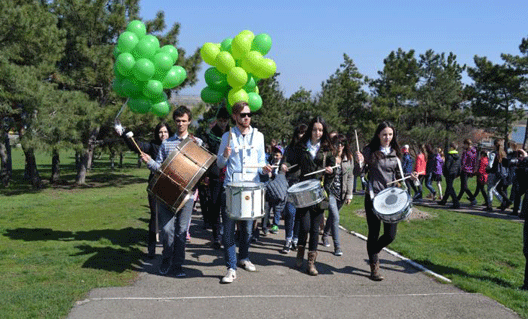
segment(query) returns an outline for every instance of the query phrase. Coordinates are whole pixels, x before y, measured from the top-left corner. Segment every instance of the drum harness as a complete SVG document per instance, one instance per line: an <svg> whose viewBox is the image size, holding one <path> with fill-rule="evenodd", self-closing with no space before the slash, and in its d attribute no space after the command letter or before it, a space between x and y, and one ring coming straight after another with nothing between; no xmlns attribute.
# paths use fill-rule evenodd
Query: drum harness
<svg viewBox="0 0 528 319"><path fill-rule="evenodd" d="M246 161L245 150L249 150L247 151L250 152L254 149L253 142L254 135L257 130L257 129L252 127L251 137L250 138L249 145L245 143L241 146L236 137L235 133L233 132L230 133L230 140L231 138L233 145L234 143L233 149L235 153L242 151L241 155L242 159L241 163L242 171L240 172L233 172L233 176L236 174L242 174L242 181L246 181L246 176L247 178L245 167ZM239 190L237 193L233 193L233 195L238 195L243 190Z"/></svg>
<svg viewBox="0 0 528 319"><path fill-rule="evenodd" d="M375 196L374 194L372 185L370 179L369 180L367 184L371 200L373 200ZM397 156L395 157L402 177L404 177L404 175L401 162L399 158ZM403 185L403 187L406 191L407 187L404 182Z"/></svg>

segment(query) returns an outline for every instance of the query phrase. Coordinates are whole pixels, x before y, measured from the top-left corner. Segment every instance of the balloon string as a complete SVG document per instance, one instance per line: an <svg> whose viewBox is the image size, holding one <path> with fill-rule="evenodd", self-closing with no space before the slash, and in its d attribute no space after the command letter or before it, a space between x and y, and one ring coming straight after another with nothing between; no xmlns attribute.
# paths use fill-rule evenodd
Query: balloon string
<svg viewBox="0 0 528 319"><path fill-rule="evenodd" d="M117 114L115 118L115 122L116 122L121 114L125 108L129 100L128 97L127 99Z"/></svg>

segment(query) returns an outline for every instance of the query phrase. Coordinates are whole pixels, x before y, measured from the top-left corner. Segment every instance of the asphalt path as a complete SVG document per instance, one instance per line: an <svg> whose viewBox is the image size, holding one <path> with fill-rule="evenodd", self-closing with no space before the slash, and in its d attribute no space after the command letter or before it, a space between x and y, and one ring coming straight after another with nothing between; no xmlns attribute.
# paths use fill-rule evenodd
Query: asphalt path
<svg viewBox="0 0 528 319"><path fill-rule="evenodd" d="M157 248L157 259L143 261L138 270L140 274L136 282L126 287L95 289L75 305L68 317L72 319L103 318L257 318L476 318L520 318L517 314L491 299L480 294L465 292L429 274L397 256L386 251L380 252L381 270L385 280L378 283L368 279L369 271L365 240L341 229L340 238L344 255L339 257L333 255L333 247L320 247L316 265L319 272L319 276L309 276L302 270L294 269L295 251L287 255L280 254L284 239L284 231L264 237L250 247L250 258L259 271L252 273L238 268L237 279L231 284L220 284L220 278L226 274L223 251L211 249L210 231L203 229L199 213L194 213L191 227L192 240L187 246L185 269L188 276L183 279L156 274L160 260L161 247Z"/></svg>

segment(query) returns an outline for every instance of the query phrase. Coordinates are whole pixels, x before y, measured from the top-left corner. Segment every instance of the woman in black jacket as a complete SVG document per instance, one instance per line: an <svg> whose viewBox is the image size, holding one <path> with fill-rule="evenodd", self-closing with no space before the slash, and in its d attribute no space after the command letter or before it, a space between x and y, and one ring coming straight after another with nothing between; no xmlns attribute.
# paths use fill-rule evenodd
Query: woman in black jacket
<svg viewBox="0 0 528 319"><path fill-rule="evenodd" d="M294 151L297 155L295 161L297 162L286 163L288 167L297 163L301 172L300 181L312 179L323 179L325 189L327 190L335 174L333 167L335 164L334 149L328 135L327 125L323 118L319 117L314 117L310 123L300 142L295 145ZM307 273L313 276L318 275L315 265L319 235L319 226L324 216L324 210L317 205L303 208L297 208L296 214L300 222L299 238L297 250L296 268L302 268L304 255L308 234L310 234ZM316 171L324 168L324 172L313 175L306 176L306 174Z"/></svg>
<svg viewBox="0 0 528 319"><path fill-rule="evenodd" d="M131 135L131 132L116 128L117 133L121 135L130 150L138 154L141 152L145 153L151 156L151 158L156 158L160 147L163 141L172 136L173 132L166 122L161 122L155 127L154 134L154 139L148 142L136 141L140 150L135 145L127 135ZM155 256L157 226L157 211L155 198L152 194L148 193L148 197L151 214L149 223L148 246L148 258L153 259ZM148 178L149 183L154 176L154 172L150 172L149 179Z"/></svg>

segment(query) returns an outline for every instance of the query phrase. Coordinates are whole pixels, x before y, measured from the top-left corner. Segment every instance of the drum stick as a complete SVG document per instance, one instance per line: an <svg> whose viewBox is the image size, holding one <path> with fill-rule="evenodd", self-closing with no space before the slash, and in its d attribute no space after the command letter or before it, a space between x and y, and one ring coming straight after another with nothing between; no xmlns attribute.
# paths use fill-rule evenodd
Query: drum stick
<svg viewBox="0 0 528 319"><path fill-rule="evenodd" d="M327 169L325 168L320 170L319 170L303 175L306 176L307 176L323 172ZM336 165L332 167L331 168L333 169L338 167L340 165Z"/></svg>
<svg viewBox="0 0 528 319"><path fill-rule="evenodd" d="M140 153L141 154L145 153L141 150L136 142L133 137L130 137L130 138Z"/></svg>
<svg viewBox="0 0 528 319"><path fill-rule="evenodd" d="M412 177L412 175L408 175L410 176L407 176L403 178L396 180L392 181L386 184L388 185L402 181L408 179Z"/></svg>
<svg viewBox="0 0 528 319"><path fill-rule="evenodd" d="M355 136L357 151L360 152L358 139L357 130L355 130Z"/></svg>
<svg viewBox="0 0 528 319"><path fill-rule="evenodd" d="M266 165L247 165L243 167L247 168L261 168L265 166ZM276 168L280 166L277 165L270 165L271 168Z"/></svg>

